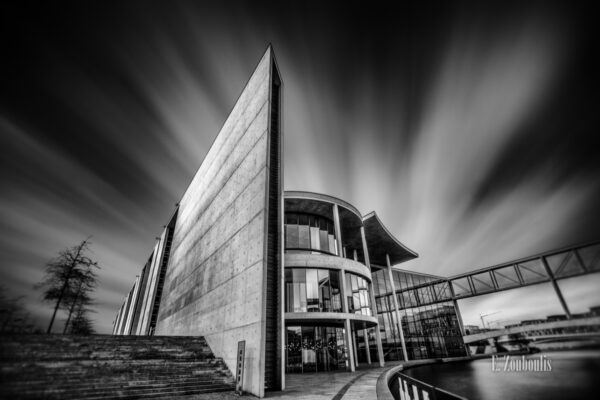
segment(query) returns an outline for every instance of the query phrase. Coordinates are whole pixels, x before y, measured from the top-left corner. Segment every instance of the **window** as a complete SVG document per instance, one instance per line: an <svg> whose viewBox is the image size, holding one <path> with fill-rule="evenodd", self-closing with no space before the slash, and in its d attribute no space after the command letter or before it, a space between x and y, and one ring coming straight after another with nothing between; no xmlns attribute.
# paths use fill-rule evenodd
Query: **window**
<svg viewBox="0 0 600 400"><path fill-rule="evenodd" d="M372 315L370 299L369 285L367 280L361 277L351 273L346 273L346 288L349 292L347 295L349 312L351 313L367 315Z"/></svg>
<svg viewBox="0 0 600 400"><path fill-rule="evenodd" d="M338 255L337 244L338 242L335 236L335 231L333 221L323 217L306 214L287 213L285 219L286 223L285 228L285 244L286 250L308 250L331 254Z"/></svg>
<svg viewBox="0 0 600 400"><path fill-rule="evenodd" d="M286 312L342 312L341 295L339 276L339 272L334 270L302 268L287 268L285 272L285 290Z"/></svg>

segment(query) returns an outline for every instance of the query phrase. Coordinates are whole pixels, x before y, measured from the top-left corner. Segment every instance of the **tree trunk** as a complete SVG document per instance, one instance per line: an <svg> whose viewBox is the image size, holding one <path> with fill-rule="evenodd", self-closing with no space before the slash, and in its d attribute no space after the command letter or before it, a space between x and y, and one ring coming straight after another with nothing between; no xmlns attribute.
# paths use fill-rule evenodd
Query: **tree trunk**
<svg viewBox="0 0 600 400"><path fill-rule="evenodd" d="M66 334L71 318L73 312L82 288L82 282L80 282L77 292L69 310L69 312L67 320L64 327L63 334Z"/></svg>
<svg viewBox="0 0 600 400"><path fill-rule="evenodd" d="M62 300L64 293L69 282L71 273L74 268L77 264L80 254L87 241L88 240L84 240L78 248L76 256L73 260L70 267L59 297L55 306L53 314L47 330L47 334L51 333L52 326L54 322L56 314Z"/></svg>

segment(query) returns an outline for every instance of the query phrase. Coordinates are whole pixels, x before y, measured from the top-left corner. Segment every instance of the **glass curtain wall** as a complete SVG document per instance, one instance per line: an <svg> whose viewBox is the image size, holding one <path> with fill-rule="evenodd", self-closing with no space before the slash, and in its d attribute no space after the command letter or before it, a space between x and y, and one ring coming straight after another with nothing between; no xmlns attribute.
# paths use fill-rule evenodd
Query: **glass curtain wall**
<svg viewBox="0 0 600 400"><path fill-rule="evenodd" d="M424 359L431 358L461 356L465 355L457 314L452 301L447 281L438 278L392 270L401 321L409 359ZM386 360L402 360L402 353L398 322L394 308L391 286L387 270L383 269L373 273L373 285L375 289L376 303L384 352Z"/></svg>
<svg viewBox="0 0 600 400"><path fill-rule="evenodd" d="M372 315L369 290L370 290L368 281L358 275L346 272L345 276L346 280L346 288L348 291L347 295L348 311L350 313L368 315Z"/></svg>
<svg viewBox="0 0 600 400"><path fill-rule="evenodd" d="M424 359L442 357L449 357L462 356L466 355L457 316L452 302L446 302L401 310L402 325L409 359Z"/></svg>
<svg viewBox="0 0 600 400"><path fill-rule="evenodd" d="M385 360L403 360L401 338L399 330L399 326L392 297L391 296L392 290L387 274L387 270L378 270L372 273L373 285L375 292L375 297L378 321Z"/></svg>
<svg viewBox="0 0 600 400"><path fill-rule="evenodd" d="M299 250L338 255L337 248L337 240L335 236L335 230L333 221L324 217L298 213L286 213L285 218L285 248L292 251Z"/></svg>
<svg viewBox="0 0 600 400"><path fill-rule="evenodd" d="M342 312L341 295L339 271L335 270L302 268L285 268L285 287L286 301L285 308L286 312Z"/></svg>
<svg viewBox="0 0 600 400"><path fill-rule="evenodd" d="M347 347L344 340L344 329L340 327L314 326L288 326L287 331L286 354L286 372L290 373L297 372L313 372L345 370L348 364L348 358Z"/></svg>
<svg viewBox="0 0 600 400"><path fill-rule="evenodd" d="M375 335L375 328L368 328L366 329L357 329L353 330L354 339L357 347L356 351L358 364L364 364L368 363L367 350L367 341L368 343L368 350L372 364L379 361L379 357Z"/></svg>

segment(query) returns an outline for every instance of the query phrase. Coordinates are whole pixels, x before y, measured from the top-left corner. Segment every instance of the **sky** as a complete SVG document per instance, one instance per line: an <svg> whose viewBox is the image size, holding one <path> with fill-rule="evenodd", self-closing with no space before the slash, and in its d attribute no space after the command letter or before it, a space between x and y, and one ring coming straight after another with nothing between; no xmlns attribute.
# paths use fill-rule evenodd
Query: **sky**
<svg viewBox="0 0 600 400"><path fill-rule="evenodd" d="M43 278L44 265L61 250L91 236L92 257L101 265L94 318L96 331L109 334L116 313L160 234L268 44L272 43L283 80L284 188L320 192L345 199L365 214L374 210L399 240L419 254L419 258L401 265L405 269L447 276L578 243L600 240L600 158L597 154L597 40L593 9L585 3L522 2L517 6L487 2L395 2L393 8L378 2L185 2L59 2L0 6L0 145L1 151L0 242L0 282L9 296L22 296L22 303L41 326L46 327L52 311L32 286ZM477 322L479 313L502 311L505 318L517 318L553 301L553 293L540 284L525 291L511 291L462 310L466 323ZM597 276L571 284L567 297L577 309L600 303ZM528 304L517 316L506 304Z"/></svg>

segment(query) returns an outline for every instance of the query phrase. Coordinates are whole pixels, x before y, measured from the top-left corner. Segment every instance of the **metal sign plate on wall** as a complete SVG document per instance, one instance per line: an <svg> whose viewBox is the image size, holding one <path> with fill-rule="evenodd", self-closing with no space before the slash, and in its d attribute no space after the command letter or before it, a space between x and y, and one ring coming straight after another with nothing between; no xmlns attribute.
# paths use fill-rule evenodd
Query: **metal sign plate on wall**
<svg viewBox="0 0 600 400"><path fill-rule="evenodd" d="M245 340L243 341L239 341L238 343L236 367L236 386L235 390L236 394L243 395L243 377L244 371L245 349Z"/></svg>

